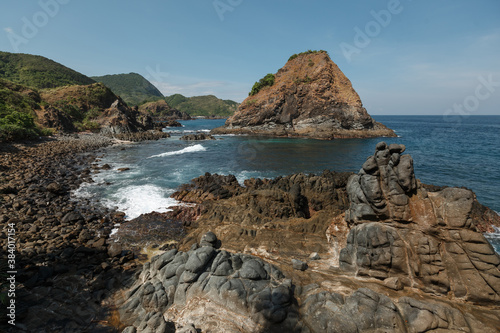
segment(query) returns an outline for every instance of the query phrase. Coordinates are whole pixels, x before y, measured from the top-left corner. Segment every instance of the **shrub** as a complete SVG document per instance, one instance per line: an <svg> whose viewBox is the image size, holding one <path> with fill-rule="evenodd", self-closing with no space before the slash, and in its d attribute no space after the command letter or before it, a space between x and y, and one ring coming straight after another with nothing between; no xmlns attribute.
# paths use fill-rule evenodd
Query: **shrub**
<svg viewBox="0 0 500 333"><path fill-rule="evenodd" d="M295 84L308 83L312 82L312 78L307 75L305 78L301 79L297 77L293 80Z"/></svg>
<svg viewBox="0 0 500 333"><path fill-rule="evenodd" d="M0 119L0 126L3 125L13 125L26 128L29 129L35 129L36 127L34 120L32 116L28 114L16 111L14 111L1 118Z"/></svg>
<svg viewBox="0 0 500 333"><path fill-rule="evenodd" d="M87 112L85 116L84 121L87 120L94 119L99 117L100 114L101 116L102 111L98 108L93 108L88 111Z"/></svg>
<svg viewBox="0 0 500 333"><path fill-rule="evenodd" d="M259 80L259 81L254 84L249 95L252 96L256 94L263 88L267 86L271 86L274 84L275 80L275 76L272 74L268 74L263 78Z"/></svg>
<svg viewBox="0 0 500 333"><path fill-rule="evenodd" d="M5 141L3 142L30 139L34 139L41 135L50 135L53 133L50 133L37 127L32 116L30 114L14 111L9 114L1 118L0 119L0 142Z"/></svg>
<svg viewBox="0 0 500 333"><path fill-rule="evenodd" d="M21 140L38 138L38 134L36 130L24 128L17 125L6 124L4 125L0 125L0 142L16 141Z"/></svg>
<svg viewBox="0 0 500 333"><path fill-rule="evenodd" d="M326 53L328 56L328 52L324 50L310 50L296 54L294 54L287 60L290 61L302 55L309 54Z"/></svg>
<svg viewBox="0 0 500 333"><path fill-rule="evenodd" d="M250 106L256 104L257 100L258 99L251 99L247 101L244 103L248 106Z"/></svg>

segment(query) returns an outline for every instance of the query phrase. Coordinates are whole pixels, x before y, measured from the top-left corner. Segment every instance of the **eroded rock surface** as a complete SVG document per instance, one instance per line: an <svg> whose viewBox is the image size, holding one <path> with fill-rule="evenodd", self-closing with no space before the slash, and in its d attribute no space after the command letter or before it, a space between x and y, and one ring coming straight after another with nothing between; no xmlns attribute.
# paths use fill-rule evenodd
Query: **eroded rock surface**
<svg viewBox="0 0 500 333"><path fill-rule="evenodd" d="M353 271L358 275L369 276L381 279L397 276L401 278L404 285L418 288L428 292L450 296L476 302L500 302L500 257L481 233L477 231L475 217L472 212L475 204L475 197L472 191L461 188L445 188L430 192L415 179L412 158L408 155L400 155L404 150L404 146L379 143L373 156L369 157L358 174L350 178L347 188L351 205L346 214L346 220L352 226L347 241L347 246L340 252L340 267L347 271Z"/></svg>
<svg viewBox="0 0 500 333"><path fill-rule="evenodd" d="M484 210L470 190L423 185L415 178L411 156L403 154L404 146L380 144L358 174L324 172L321 176L300 174L272 179L248 179L242 187L234 177L206 174L181 187L173 196L179 200L196 204L185 209L178 208L171 216L188 216L190 224L184 224L188 233L178 247L185 252L173 250L160 255L147 264L119 310L130 331L145 332L177 328L177 332L271 332L275 331L288 332L497 332L500 322L498 256L476 227L491 220L478 213Z"/></svg>
<svg viewBox="0 0 500 333"><path fill-rule="evenodd" d="M201 240L200 247L194 246L189 252L179 252L174 249L155 257L149 262L145 264L136 283L125 296L125 301L120 307L119 311L122 322L134 328L139 332L163 332L174 323L180 328L187 326L193 326L203 331L224 332L234 331L239 332L273 332L292 331L297 323L296 309L293 304L291 280L285 278L280 270L256 257L242 254L235 254L214 248L218 241L213 233L208 233Z"/></svg>

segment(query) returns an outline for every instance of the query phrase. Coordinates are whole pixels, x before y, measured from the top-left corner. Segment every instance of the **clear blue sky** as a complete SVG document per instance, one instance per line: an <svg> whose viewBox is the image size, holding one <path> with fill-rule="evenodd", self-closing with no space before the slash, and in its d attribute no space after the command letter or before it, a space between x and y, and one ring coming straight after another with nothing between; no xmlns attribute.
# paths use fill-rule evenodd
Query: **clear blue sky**
<svg viewBox="0 0 500 333"><path fill-rule="evenodd" d="M36 1L2 0L0 7L0 50L43 55L89 76L135 72L140 73L151 81L166 95L181 93L188 96L210 94L240 102L245 98L253 83L267 73L274 73L283 66L291 54L310 49L325 49L352 82L370 114L430 114L439 115L451 112L466 112L470 114L500 114L500 0L372 0L368 1L298 0L99 0L46 0ZM382 13L378 21L372 13ZM29 28L33 24L37 31Z"/></svg>

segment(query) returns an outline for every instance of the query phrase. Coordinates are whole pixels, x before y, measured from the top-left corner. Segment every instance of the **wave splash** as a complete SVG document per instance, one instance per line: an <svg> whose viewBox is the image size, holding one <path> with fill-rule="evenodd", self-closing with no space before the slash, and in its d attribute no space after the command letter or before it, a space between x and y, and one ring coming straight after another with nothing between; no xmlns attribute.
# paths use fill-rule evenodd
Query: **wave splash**
<svg viewBox="0 0 500 333"><path fill-rule="evenodd" d="M197 145L190 146L177 151L167 152L160 154L151 156L148 158L164 157L168 156L177 155L188 153L206 151L206 150L207 149L200 144L195 144Z"/></svg>
<svg viewBox="0 0 500 333"><path fill-rule="evenodd" d="M170 211L170 207L177 205L178 201L169 197L175 190L165 189L155 185L148 184L146 185L137 185L124 187L118 190L105 200L105 204L109 207L117 207L119 210L125 212L127 220L133 219L143 214L149 213L153 211L161 213Z"/></svg>

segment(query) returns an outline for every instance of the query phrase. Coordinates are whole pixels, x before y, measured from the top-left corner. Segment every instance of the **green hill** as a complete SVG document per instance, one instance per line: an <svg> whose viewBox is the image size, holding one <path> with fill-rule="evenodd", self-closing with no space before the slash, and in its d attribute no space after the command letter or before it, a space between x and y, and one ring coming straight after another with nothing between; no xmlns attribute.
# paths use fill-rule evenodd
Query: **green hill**
<svg viewBox="0 0 500 333"><path fill-rule="evenodd" d="M36 115L35 110L40 109L41 97L37 91L22 85L17 84L7 80L0 79L0 142L6 141L28 139L34 138L42 134L48 134L35 124Z"/></svg>
<svg viewBox="0 0 500 333"><path fill-rule="evenodd" d="M46 88L51 88L69 85L85 85L95 83L92 79L80 73L49 59L41 56L3 52L0 51L0 77L7 80L30 87L39 89Z"/></svg>
<svg viewBox="0 0 500 333"><path fill-rule="evenodd" d="M239 106L237 102L230 100L222 100L212 95L202 96L186 97L180 94L175 94L165 98L166 102L172 107L189 114L192 116L204 116L209 117L211 116L224 117L232 116Z"/></svg>
<svg viewBox="0 0 500 333"><path fill-rule="evenodd" d="M139 105L148 102L155 101L164 97L162 93L153 85L149 81L139 74L135 73L130 73L128 74L121 74L92 77L95 81L102 83L111 89L115 94L120 96L128 105Z"/></svg>

